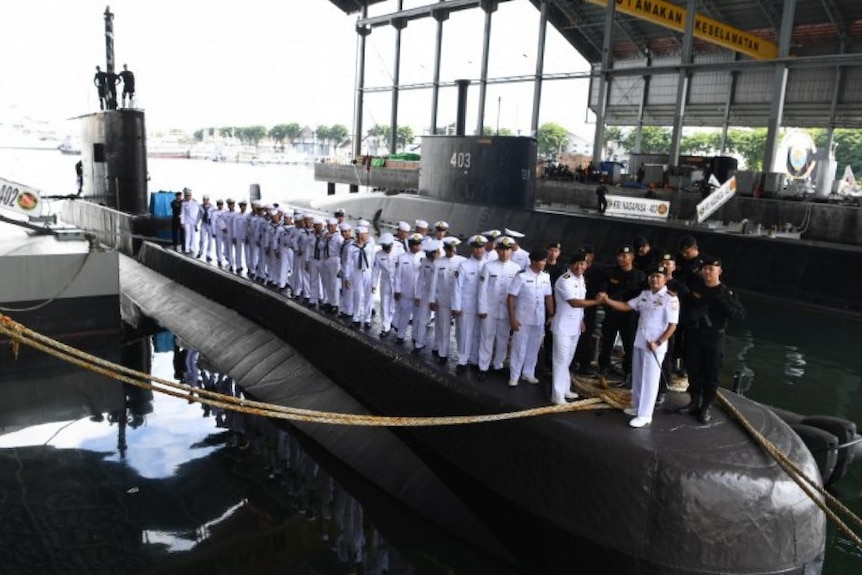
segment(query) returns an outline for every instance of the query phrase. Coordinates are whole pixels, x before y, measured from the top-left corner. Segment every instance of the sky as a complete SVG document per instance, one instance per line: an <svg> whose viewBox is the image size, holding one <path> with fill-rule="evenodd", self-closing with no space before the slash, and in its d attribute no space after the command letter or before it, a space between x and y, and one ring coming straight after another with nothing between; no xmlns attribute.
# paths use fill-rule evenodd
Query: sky
<svg viewBox="0 0 862 575"><path fill-rule="evenodd" d="M356 15L347 15L326 0L114 0L109 4L114 15L116 71L125 63L136 74L137 104L146 110L147 131L194 130L207 127L265 125L296 122L308 126L342 124L352 131L356 72ZM0 68L3 78L0 93L0 119L25 115L39 120L60 121L98 110L98 98L92 80L96 65L105 65L104 2L92 0L32 0L0 3ZM489 77L529 75L535 73L539 12L528 0L501 2L493 18ZM452 14L445 25L441 80L479 79L484 18L482 11L469 10ZM554 122L591 141L593 116L587 113L586 98L589 85L587 80L544 81L540 123ZM529 134L533 83L488 86L483 125L510 129L515 133ZM402 32L401 84L431 82L436 24L431 20L412 21ZM375 29L367 38L366 87L392 86L395 31L387 27ZM545 72L584 72L590 67L552 26L548 27L545 57ZM402 90L399 99L399 125L409 125L417 135L429 130L431 90ZM363 129L390 122L391 92L367 93ZM440 90L439 125L455 121L456 91L452 88ZM478 86L470 87L467 122L468 132L477 126ZM390 0L370 8L370 16L394 12L397 2ZM430 4L434 0L404 0L405 9Z"/></svg>

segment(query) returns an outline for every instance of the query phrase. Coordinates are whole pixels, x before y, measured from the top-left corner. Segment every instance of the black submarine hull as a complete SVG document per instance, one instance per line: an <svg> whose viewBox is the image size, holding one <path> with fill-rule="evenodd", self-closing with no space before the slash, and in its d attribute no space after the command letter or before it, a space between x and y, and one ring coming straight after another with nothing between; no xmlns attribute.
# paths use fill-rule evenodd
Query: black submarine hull
<svg viewBox="0 0 862 575"><path fill-rule="evenodd" d="M658 415L649 431L630 430L620 412L602 410L465 426L406 428L394 430L495 533L529 570L546 571L567 563L581 573L681 574L686 573L786 574L818 573L825 543L826 518L809 498L732 422L722 415L709 427L697 427L689 417ZM141 263L176 282L234 310L275 333L373 413L391 415L460 415L512 411L544 404L546 398L533 386L512 388L492 379L483 383L453 376L449 366L431 365L402 349L363 334L329 317L314 313L244 280L146 243L138 256ZM800 439L767 408L735 395L730 399L757 428L813 477L818 477L816 465Z"/></svg>

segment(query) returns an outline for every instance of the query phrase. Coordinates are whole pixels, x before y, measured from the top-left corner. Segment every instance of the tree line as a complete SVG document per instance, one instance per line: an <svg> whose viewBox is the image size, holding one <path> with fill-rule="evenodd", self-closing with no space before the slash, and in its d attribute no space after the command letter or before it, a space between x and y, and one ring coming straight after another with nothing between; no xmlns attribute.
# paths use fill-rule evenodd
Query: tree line
<svg viewBox="0 0 862 575"><path fill-rule="evenodd" d="M736 128L728 130L727 139L723 152L721 148L721 132L701 132L685 136L680 141L680 153L687 155L714 155L719 153L740 156L748 169L762 171L767 134L767 128L757 128L751 129ZM862 164L862 131L854 129L842 129L834 129L835 157L839 168ZM647 126L642 129L641 140L641 153L665 154L670 152L672 132L670 128ZM637 134L635 128L627 129L614 126L605 129L605 139L606 147L614 147L634 151ZM812 128L807 130L819 150L827 144L827 130L822 128ZM781 130L779 136L779 141L786 131Z"/></svg>

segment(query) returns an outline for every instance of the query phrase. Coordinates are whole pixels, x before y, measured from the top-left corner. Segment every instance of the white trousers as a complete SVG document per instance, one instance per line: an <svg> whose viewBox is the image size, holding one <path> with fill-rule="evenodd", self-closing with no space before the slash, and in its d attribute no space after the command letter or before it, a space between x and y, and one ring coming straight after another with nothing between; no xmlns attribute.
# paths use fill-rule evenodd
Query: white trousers
<svg viewBox="0 0 862 575"><path fill-rule="evenodd" d="M565 393L570 391L571 387L571 376L569 368L575 353L580 334L574 335L562 335L555 333L553 335L553 384L551 401L557 403L565 401Z"/></svg>
<svg viewBox="0 0 862 575"><path fill-rule="evenodd" d="M189 223L185 223L183 226L185 238L184 247L184 253L191 253L196 246L197 233L195 229L195 224Z"/></svg>
<svg viewBox="0 0 862 575"><path fill-rule="evenodd" d="M397 321L395 325L398 331L397 335L399 339L406 339L407 328L413 315L415 309L414 298L408 297L402 293L400 299L396 302L397 312ZM414 331L416 329L414 325Z"/></svg>
<svg viewBox="0 0 862 575"><path fill-rule="evenodd" d="M440 357L448 357L450 345L452 324L451 319L451 308L438 305L436 315L434 330L435 339L433 348L437 350ZM456 334L458 330L456 326Z"/></svg>
<svg viewBox="0 0 862 575"><path fill-rule="evenodd" d="M211 258L213 243L213 237L211 227L209 224L202 224L200 227L198 253L207 257L207 258Z"/></svg>
<svg viewBox="0 0 862 575"><path fill-rule="evenodd" d="M638 413L638 417L652 418L656 400L658 393L661 374L661 364L665 355L665 351L658 351L654 354L648 349L635 347L633 351L632 376L632 404Z"/></svg>
<svg viewBox="0 0 862 575"><path fill-rule="evenodd" d="M458 338L458 365L478 364L478 359L481 323L485 320L480 320L477 313L473 312L462 312L462 315L457 319L460 327L457 334Z"/></svg>
<svg viewBox="0 0 862 575"><path fill-rule="evenodd" d="M510 329L509 318L494 318L489 316L484 319L480 319L480 328L479 369L482 371L487 371L491 365L493 355L493 369L502 369L506 357L508 340Z"/></svg>
<svg viewBox="0 0 862 575"><path fill-rule="evenodd" d="M370 268L365 270L354 271L352 275L351 285L351 289L353 296L353 321L358 321L364 323L370 323L372 315L373 305L373 299L371 277L372 273Z"/></svg>
<svg viewBox="0 0 862 575"><path fill-rule="evenodd" d="M285 248L279 248L278 253L278 262L279 266L277 276L278 289L284 289L290 280L291 276L293 254L292 250Z"/></svg>
<svg viewBox="0 0 862 575"><path fill-rule="evenodd" d="M432 312L428 301L420 300L420 304L414 308L413 317L413 340L416 347L421 348L425 347L428 339L428 329Z"/></svg>
<svg viewBox="0 0 862 575"><path fill-rule="evenodd" d="M244 245L245 241L241 239L233 239L231 248L233 253L233 258L232 267L237 270L243 269L244 253Z"/></svg>
<svg viewBox="0 0 862 575"><path fill-rule="evenodd" d="M341 282L337 275L340 268L340 258L337 256L332 256L323 260L322 281L323 279L323 298L324 302L333 306L339 306L339 298L340 292L339 287Z"/></svg>
<svg viewBox="0 0 862 575"><path fill-rule="evenodd" d="M510 355L510 380L517 380L522 376L534 379L538 353L544 333L544 325L521 325L518 330L513 332Z"/></svg>
<svg viewBox="0 0 862 575"><path fill-rule="evenodd" d="M393 297L393 289L390 281L380 281L379 297L380 297L380 312L381 332L389 332L392 326L395 303Z"/></svg>
<svg viewBox="0 0 862 575"><path fill-rule="evenodd" d="M321 273L323 265L323 261L319 259L313 259L313 258L308 261L308 279L309 291L308 296L310 300L310 303L315 304L321 299L322 289Z"/></svg>

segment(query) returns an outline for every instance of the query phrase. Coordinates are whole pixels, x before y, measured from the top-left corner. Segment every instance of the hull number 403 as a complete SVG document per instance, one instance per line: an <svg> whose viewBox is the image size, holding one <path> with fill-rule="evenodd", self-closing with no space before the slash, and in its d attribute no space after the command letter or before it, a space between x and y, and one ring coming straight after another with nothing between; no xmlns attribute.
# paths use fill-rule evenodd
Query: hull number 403
<svg viewBox="0 0 862 575"><path fill-rule="evenodd" d="M469 169L471 166L471 154L468 152L454 152L451 157L450 161L450 165L454 168L464 168Z"/></svg>

